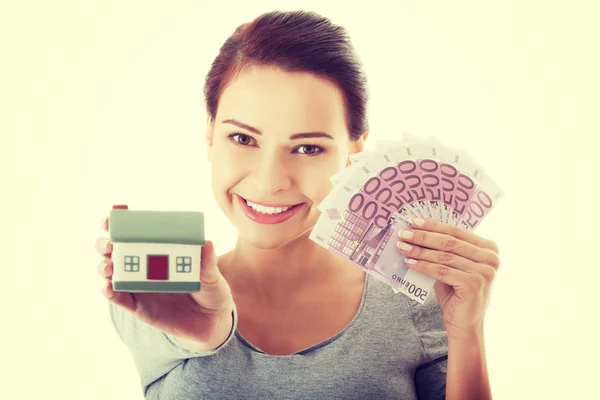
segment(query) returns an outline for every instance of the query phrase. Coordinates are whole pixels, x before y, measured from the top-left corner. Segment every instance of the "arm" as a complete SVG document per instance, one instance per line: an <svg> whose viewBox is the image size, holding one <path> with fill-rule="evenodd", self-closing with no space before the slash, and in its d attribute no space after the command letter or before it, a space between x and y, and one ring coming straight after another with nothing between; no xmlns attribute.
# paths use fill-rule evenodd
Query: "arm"
<svg viewBox="0 0 600 400"><path fill-rule="evenodd" d="M121 307L109 301L109 311L112 322L120 338L131 354L137 369L143 389L164 375L187 359L194 357L201 357L213 355L232 340L237 325L237 313L234 305L232 322L229 335L223 344L213 349L205 350L196 343L185 342L179 344L180 340L136 319L132 314Z"/></svg>
<svg viewBox="0 0 600 400"><path fill-rule="evenodd" d="M448 358L446 400L468 400L472 399L483 400L492 399L487 369L484 342L483 327L476 330L457 334L449 334L448 341Z"/></svg>
<svg viewBox="0 0 600 400"><path fill-rule="evenodd" d="M194 341L167 334L168 338L172 340L174 343L178 344L192 353L202 353L211 352L211 354L217 351L231 340L237 326L237 311L234 302L232 312L224 314L223 318L220 321L215 333L215 338L221 338L225 337L227 339L216 339L216 341L209 341L206 343L201 343Z"/></svg>
<svg viewBox="0 0 600 400"><path fill-rule="evenodd" d="M446 398L451 400L492 399L488 380L483 339L484 316L490 299L491 288L500 264L498 245L493 241L476 235L472 232L453 225L432 220L411 219L411 226L420 228L408 230L401 235L415 245L408 250L401 250L407 255L417 257L406 264L413 270L420 272L436 280L434 286L438 302L443 310L441 318L448 334L448 365Z"/></svg>

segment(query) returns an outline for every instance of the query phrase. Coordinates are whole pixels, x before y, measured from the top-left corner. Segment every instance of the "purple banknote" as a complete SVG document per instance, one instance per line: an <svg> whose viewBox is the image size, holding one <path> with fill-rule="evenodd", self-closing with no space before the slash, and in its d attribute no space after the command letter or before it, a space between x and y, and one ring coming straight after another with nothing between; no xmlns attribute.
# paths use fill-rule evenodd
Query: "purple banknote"
<svg viewBox="0 0 600 400"><path fill-rule="evenodd" d="M350 155L351 165L330 178L333 185L331 192L318 206L322 214L310 235L311 240L353 263L375 277L391 286L395 292L401 292L422 303L431 292L435 280L408 268L404 262L404 256L397 250L398 231L407 228L411 217L417 217L437 220L471 230L478 226L503 195L501 190L464 149L456 149L446 146L434 138L421 138L405 132L400 141L379 141L375 150Z"/></svg>

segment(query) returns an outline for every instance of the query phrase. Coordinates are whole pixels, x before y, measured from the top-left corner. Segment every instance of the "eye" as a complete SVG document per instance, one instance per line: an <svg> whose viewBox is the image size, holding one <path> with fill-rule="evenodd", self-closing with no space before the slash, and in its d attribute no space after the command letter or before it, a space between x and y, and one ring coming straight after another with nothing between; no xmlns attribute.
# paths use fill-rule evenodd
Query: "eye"
<svg viewBox="0 0 600 400"><path fill-rule="evenodd" d="M315 156L323 152L324 150L322 147L314 145L301 145L296 148L303 148L306 150L300 154L311 156Z"/></svg>
<svg viewBox="0 0 600 400"><path fill-rule="evenodd" d="M233 141L236 145L243 146L248 146L253 142L251 141L257 142L252 136L242 133L237 132L229 135L228 134L228 138ZM316 156L326 151L320 146L307 144L297 146L294 150L297 151L297 149L303 148L305 150L298 153L307 156ZM238 139L235 138L238 137Z"/></svg>
<svg viewBox="0 0 600 400"><path fill-rule="evenodd" d="M232 140L237 144L243 146L245 146L249 144L246 142L241 142L238 140L234 139L234 137L238 136L246 139L246 141L251 141L255 139L250 136L242 133L234 133L228 136L231 140Z"/></svg>

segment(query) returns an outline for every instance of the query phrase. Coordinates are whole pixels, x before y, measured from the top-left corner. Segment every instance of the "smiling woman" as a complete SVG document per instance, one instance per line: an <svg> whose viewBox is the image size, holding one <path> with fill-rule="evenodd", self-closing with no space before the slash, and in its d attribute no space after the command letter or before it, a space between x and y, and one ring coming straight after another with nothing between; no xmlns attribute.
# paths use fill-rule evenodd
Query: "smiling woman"
<svg viewBox="0 0 600 400"><path fill-rule="evenodd" d="M293 270L308 274L323 263L293 265L313 253L308 235L321 214L316 207L331 189L329 177L347 165L349 154L362 150L368 132L352 133L351 127L366 129L364 114L366 99L355 89L347 95L346 85L365 82L359 69L350 74L351 64L340 61L329 63L327 56L335 61L334 53L352 60L352 53L345 52L343 46L330 44L332 33L321 27L322 39L315 31L313 46L289 46L292 39L287 32L293 18L288 21L280 15L272 14L273 21L254 29L252 25L246 27L255 34L238 29L239 39L237 53L226 44L209 72L206 84L207 123L206 136L209 158L212 164L212 186L217 203L240 232L239 249L223 258L233 257L256 277L274 277L282 272L271 271L283 262L287 264L285 280ZM262 218L238 198L269 207L300 205L282 215ZM271 252L240 251L246 245ZM223 69L226 64L229 74L215 72ZM270 37L279 37L279 42L270 41ZM218 96L218 103L213 102L213 96ZM351 111L348 104L355 104Z"/></svg>
<svg viewBox="0 0 600 400"><path fill-rule="evenodd" d="M203 258L202 269L211 271L199 294L191 294L184 306L182 297L163 302L171 308L162 321L156 321L161 306L158 300L152 303L151 313L156 320L142 324L134 315L111 303L113 324L134 357L147 398L175 399L186 398L239 399L243 398L370 399L445 399L448 343L439 305L433 295L423 306L403 295L395 295L385 283L370 280L364 271L314 243L308 236L320 216L318 205L332 189L329 177L349 165L349 154L362 151L368 134L366 78L346 31L315 12L269 12L238 28L222 47L208 74L204 90L207 116L206 133L207 155L211 163L212 191L217 203L239 232L236 246L213 263L214 256ZM202 338L203 346L193 346L188 338ZM199 316L215 324L209 329ZM227 304L233 299L233 314Z"/></svg>

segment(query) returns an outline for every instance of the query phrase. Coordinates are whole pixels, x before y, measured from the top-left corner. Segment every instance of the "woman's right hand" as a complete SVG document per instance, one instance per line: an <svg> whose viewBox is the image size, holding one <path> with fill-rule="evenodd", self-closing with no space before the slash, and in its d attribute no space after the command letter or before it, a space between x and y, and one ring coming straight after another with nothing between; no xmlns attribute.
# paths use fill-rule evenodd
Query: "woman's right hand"
<svg viewBox="0 0 600 400"><path fill-rule="evenodd" d="M201 291L193 293L155 293L133 292L113 292L112 287L113 264L111 259L112 245L107 237L99 237L96 243L96 251L105 258L98 267L98 273L107 281L101 292L113 303L124 308L141 321L163 332L175 337L179 342L190 350L201 351L207 351L215 349L227 339L232 327L232 312L234 305L230 288L220 271L217 264L217 256L211 241L207 241L201 250L201 266L200 271ZM107 216L102 223L102 228L108 232L109 220Z"/></svg>

